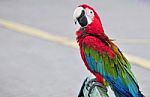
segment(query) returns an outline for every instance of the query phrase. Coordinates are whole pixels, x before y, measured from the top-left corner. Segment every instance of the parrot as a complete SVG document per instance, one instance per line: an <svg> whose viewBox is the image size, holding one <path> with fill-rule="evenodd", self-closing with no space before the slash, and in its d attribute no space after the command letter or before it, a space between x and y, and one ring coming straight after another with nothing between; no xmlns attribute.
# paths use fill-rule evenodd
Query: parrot
<svg viewBox="0 0 150 97"><path fill-rule="evenodd" d="M83 61L87 69L88 70L96 77L96 81L103 84L104 85L110 86L112 90L113 90L116 97L144 97L139 88L138 82L137 81L132 71L131 70L131 65L118 47L113 41L114 41L107 36L104 31L101 20L97 12L90 6L86 4L81 4L75 9L73 15L73 19L76 25L80 25L77 31L76 32L76 39L79 46L80 54Z"/></svg>

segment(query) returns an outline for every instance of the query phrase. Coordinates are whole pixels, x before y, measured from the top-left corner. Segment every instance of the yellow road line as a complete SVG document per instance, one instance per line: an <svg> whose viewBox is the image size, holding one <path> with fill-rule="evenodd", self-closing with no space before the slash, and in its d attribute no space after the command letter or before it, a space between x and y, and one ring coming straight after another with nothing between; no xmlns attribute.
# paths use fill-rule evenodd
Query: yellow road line
<svg viewBox="0 0 150 97"><path fill-rule="evenodd" d="M129 54L124 54L131 63L135 63L135 64L145 68L150 69L150 61L147 59L139 57Z"/></svg>
<svg viewBox="0 0 150 97"><path fill-rule="evenodd" d="M74 48L78 48L78 47L75 41L70 40L64 37L58 36L53 35L47 32L36 29L22 24L12 22L2 19L0 19L0 27L4 27L8 29L12 30L26 34L36 37L41 38L39 39L44 39L50 41L51 41L64 45L69 46ZM150 69L150 61L146 59L132 55L128 54L125 54L126 58L127 57L129 61L142 67Z"/></svg>
<svg viewBox="0 0 150 97"><path fill-rule="evenodd" d="M118 42L122 44L141 44L144 45L142 44L146 45L150 44L150 39L118 39L119 41Z"/></svg>
<svg viewBox="0 0 150 97"><path fill-rule="evenodd" d="M36 37L50 41L52 41L60 44L67 45L73 45L71 44L75 41L72 41L64 37L58 36L53 35L47 32L39 30L40 29L37 29L24 25L17 23L12 22L2 19L0 19L0 27L5 27L5 28L13 30L19 32L30 35Z"/></svg>

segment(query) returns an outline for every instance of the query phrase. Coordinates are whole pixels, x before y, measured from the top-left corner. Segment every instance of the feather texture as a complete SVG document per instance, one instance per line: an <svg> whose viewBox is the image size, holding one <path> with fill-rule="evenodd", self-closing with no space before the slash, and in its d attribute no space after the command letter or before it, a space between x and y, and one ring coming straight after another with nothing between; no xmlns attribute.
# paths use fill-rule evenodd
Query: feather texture
<svg viewBox="0 0 150 97"><path fill-rule="evenodd" d="M116 97L142 97L138 87L137 82L132 72L131 71L131 67L129 63L125 57L123 55L116 45L111 42L107 43L107 45L101 41L101 40L96 37L92 36L88 36L84 38L81 43L82 44L81 49L83 53L83 57L84 57L87 64L93 74L96 73L100 74L110 85L114 91L115 95L121 95Z"/></svg>
<svg viewBox="0 0 150 97"><path fill-rule="evenodd" d="M97 80L98 81L104 84L108 82L110 86L114 92L116 96L117 97L143 97L143 96L139 90L139 87L135 78L131 70L131 67L128 61L121 52L115 44L105 35L100 18L96 12L93 8L85 4L79 6L82 7L85 12L86 15L86 9L92 10L94 16L91 18L92 22L83 27L82 27L76 32L77 38L77 42L79 43L81 56L88 70L90 71L96 76Z"/></svg>

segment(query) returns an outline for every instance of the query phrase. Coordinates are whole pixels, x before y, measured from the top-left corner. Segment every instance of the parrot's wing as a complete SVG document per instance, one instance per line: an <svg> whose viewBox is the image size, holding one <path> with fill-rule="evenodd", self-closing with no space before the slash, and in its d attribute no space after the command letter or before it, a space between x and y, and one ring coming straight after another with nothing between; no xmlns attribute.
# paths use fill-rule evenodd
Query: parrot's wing
<svg viewBox="0 0 150 97"><path fill-rule="evenodd" d="M111 88L115 91L113 92L118 91L114 94L119 95L123 95L123 97L132 97L132 95L137 96L139 93L139 88L135 79L135 78L130 69L130 65L126 59L122 54L118 48L113 44L106 45L104 42L103 44L101 40L96 38L93 36L88 36L83 40L82 45L82 49L84 53L85 58L88 65L92 72L99 73L103 76L106 81L110 83ZM110 50L111 51L113 52L115 56L113 57L110 56L111 54Z"/></svg>

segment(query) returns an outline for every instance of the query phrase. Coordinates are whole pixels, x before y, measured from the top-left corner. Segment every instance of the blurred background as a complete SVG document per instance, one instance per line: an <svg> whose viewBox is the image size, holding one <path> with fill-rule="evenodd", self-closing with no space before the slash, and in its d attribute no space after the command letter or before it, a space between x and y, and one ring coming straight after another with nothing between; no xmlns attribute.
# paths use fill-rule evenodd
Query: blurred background
<svg viewBox="0 0 150 97"><path fill-rule="evenodd" d="M80 87L85 77L89 75L80 57L79 51L78 49L63 45L55 42L56 37L53 41L44 39L41 37L34 37L34 35L29 35L26 33L22 33L22 30L18 29L21 27L16 24L10 24L13 23L18 23L22 25L28 26L35 29L39 29L41 32L44 31L50 34L64 37L70 40L75 40L75 26L72 17L75 8L79 5L85 3L91 5L99 14L102 21L105 32L113 39L115 39L118 45L123 52L144 59L146 59L148 63L150 59L150 4L150 0L83 0L81 1L77 0L0 0L0 97L77 97ZM139 82L140 89L146 97L150 97L150 73L149 68L138 66L142 64L137 64L133 63L132 69ZM28 33L32 32L32 30L28 28L24 28Z"/></svg>

